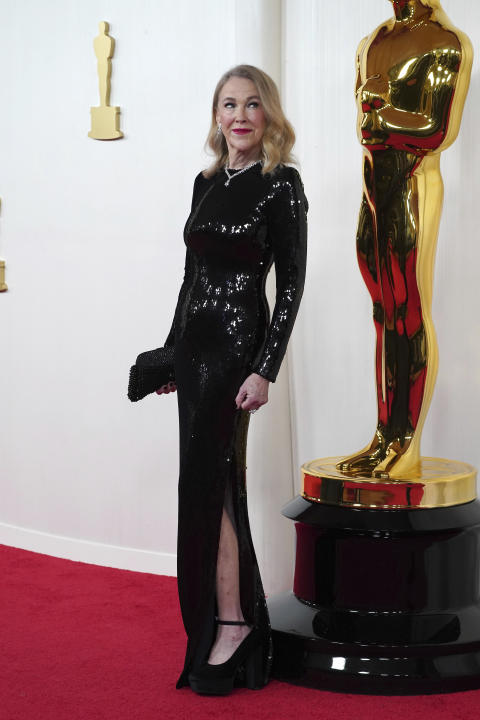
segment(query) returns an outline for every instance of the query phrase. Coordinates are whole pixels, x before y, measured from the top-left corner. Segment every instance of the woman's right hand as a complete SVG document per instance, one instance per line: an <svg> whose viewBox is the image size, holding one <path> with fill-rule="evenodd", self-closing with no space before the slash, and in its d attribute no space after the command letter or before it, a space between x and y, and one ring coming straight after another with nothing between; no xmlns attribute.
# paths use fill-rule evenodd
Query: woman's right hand
<svg viewBox="0 0 480 720"><path fill-rule="evenodd" d="M162 394L167 393L167 394L173 391L176 391L177 387L175 383L176 382L170 381L169 383L162 386L154 392L158 394Z"/></svg>

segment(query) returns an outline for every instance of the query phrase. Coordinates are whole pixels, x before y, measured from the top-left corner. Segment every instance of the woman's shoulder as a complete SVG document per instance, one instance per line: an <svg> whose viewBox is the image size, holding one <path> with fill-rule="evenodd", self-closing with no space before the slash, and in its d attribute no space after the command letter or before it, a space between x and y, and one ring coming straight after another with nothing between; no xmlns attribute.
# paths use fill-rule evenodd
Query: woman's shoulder
<svg viewBox="0 0 480 720"><path fill-rule="evenodd" d="M198 187L206 185L210 183L212 179L212 177L205 177L204 172L205 174L205 170L201 170L196 176L194 182L194 186L198 186Z"/></svg>
<svg viewBox="0 0 480 720"><path fill-rule="evenodd" d="M292 182L296 182L301 181L300 173L294 166L290 165L278 164L274 169L269 175L272 180L284 180Z"/></svg>
<svg viewBox="0 0 480 720"><path fill-rule="evenodd" d="M294 166L288 165L278 165L273 172L269 174L272 184L273 194L278 197L288 197L290 200L293 196L297 201L302 201L307 211L308 209L308 202L305 196L304 186L299 171Z"/></svg>
<svg viewBox="0 0 480 720"><path fill-rule="evenodd" d="M193 187L193 203L205 189L206 190L207 186L211 184L213 178L209 177L205 177L203 169L196 176L194 180Z"/></svg>
<svg viewBox="0 0 480 720"><path fill-rule="evenodd" d="M277 166L268 176L274 188L280 188L291 189L304 195L304 186L299 172L296 167L289 165L281 165L277 165Z"/></svg>

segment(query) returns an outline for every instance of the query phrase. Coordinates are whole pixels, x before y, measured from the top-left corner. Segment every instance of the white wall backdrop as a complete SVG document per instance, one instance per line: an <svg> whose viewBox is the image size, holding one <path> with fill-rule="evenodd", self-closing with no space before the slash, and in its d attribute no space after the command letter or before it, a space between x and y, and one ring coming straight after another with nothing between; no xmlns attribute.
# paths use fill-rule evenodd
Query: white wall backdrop
<svg viewBox="0 0 480 720"><path fill-rule="evenodd" d="M193 176L209 162L203 151L213 87L223 71L237 62L255 63L270 73L281 86L285 108L298 133L296 151L310 204L308 273L304 297L285 363L276 383L270 387L270 402L251 420L247 463L251 524L266 590L271 593L291 586L294 545L293 526L279 510L300 489L300 464L316 457L349 452L368 442L376 421L373 379L373 331L370 302L355 261L355 229L361 190L361 151L356 138L353 59L358 41L392 12L387 0L344 0L335 4L310 0L179 0L175 4L150 0L21 0L3 6L0 43L2 110L0 114L0 255L6 259L9 291L0 297L0 542L90 562L175 574L178 457L177 396L150 397L134 406L125 398L129 367L138 352L161 345L169 329L183 273L184 251L182 232L190 203ZM442 157L446 196L438 246L434 313L440 348L440 373L424 434L423 453L479 463L476 407L480 399L477 230L480 218L476 108L480 108L478 64L476 60L459 140ZM96 62L92 46L99 20L109 20L116 42L111 103L121 105L124 139L111 143L89 140L89 107L97 104ZM475 0L444 0L444 9L479 48L480 10ZM269 280L269 298L273 299L273 273Z"/></svg>

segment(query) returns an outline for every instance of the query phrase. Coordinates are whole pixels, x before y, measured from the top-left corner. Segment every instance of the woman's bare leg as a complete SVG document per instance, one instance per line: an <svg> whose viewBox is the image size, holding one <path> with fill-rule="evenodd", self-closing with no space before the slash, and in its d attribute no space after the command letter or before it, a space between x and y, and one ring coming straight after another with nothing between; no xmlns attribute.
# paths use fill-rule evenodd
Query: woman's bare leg
<svg viewBox="0 0 480 720"><path fill-rule="evenodd" d="M236 533L229 516L224 506L222 516L216 574L216 586L218 613L218 617L223 620L244 620L240 603L238 545ZM216 638L207 661L211 664L219 664L228 660L238 646L250 631L249 626L240 626L218 625Z"/></svg>

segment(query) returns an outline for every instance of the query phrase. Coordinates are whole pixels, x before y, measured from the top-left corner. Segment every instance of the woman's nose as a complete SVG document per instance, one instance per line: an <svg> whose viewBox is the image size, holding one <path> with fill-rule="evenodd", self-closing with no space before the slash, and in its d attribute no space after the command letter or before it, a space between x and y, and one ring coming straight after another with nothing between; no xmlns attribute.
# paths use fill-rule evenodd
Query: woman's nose
<svg viewBox="0 0 480 720"><path fill-rule="evenodd" d="M236 120L240 122L244 122L246 119L245 114L245 110L243 107L239 106L237 107Z"/></svg>

